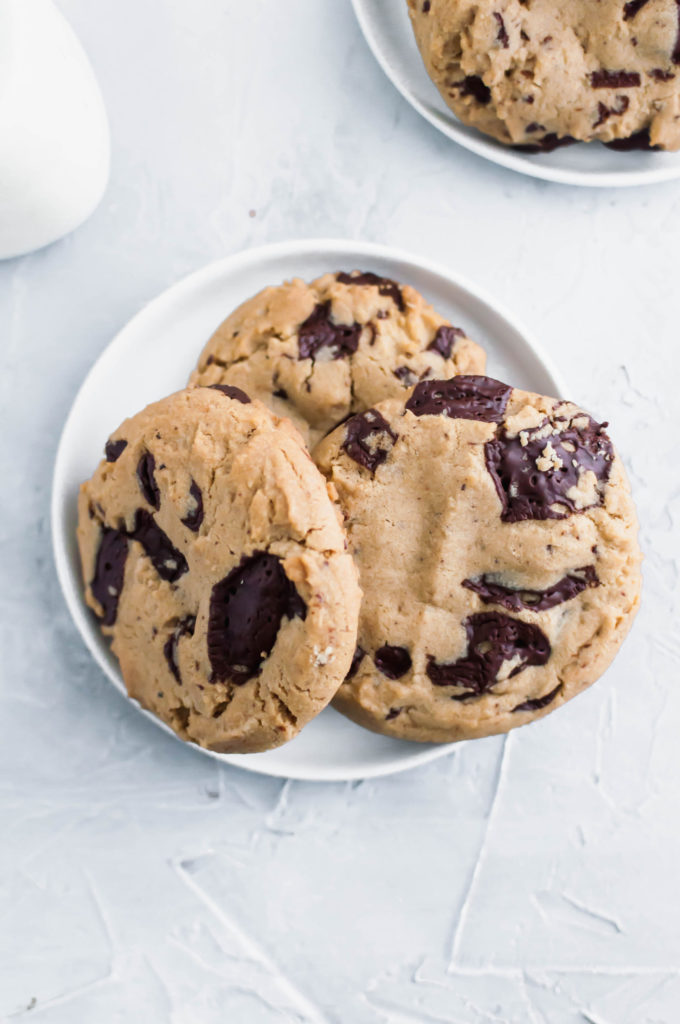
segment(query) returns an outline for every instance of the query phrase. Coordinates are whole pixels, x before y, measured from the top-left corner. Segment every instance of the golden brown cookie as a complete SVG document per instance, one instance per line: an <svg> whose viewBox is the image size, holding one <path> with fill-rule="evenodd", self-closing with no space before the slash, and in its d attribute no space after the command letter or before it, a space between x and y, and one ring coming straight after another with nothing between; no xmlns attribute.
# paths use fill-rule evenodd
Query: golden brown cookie
<svg viewBox="0 0 680 1024"><path fill-rule="evenodd" d="M608 666L627 633L640 599L640 563L635 512L623 467L604 428L575 405L515 389L486 377L460 376L447 381L427 381L417 385L407 400L390 400L348 420L320 443L313 455L338 497L364 595L360 616L357 648L350 672L333 703L354 721L379 732L418 741L449 741L504 732L555 709L594 682Z"/></svg>
<svg viewBox="0 0 680 1024"><path fill-rule="evenodd" d="M415 289L371 273L328 273L310 284L297 279L279 286L266 288L234 311L214 334L203 351L190 382L197 384L227 383L238 386L282 416L289 416L311 446L343 419L386 398L401 395L421 379L484 371L485 353L459 329L437 314Z"/></svg>
<svg viewBox="0 0 680 1024"><path fill-rule="evenodd" d="M427 70L449 107L464 123L507 143L545 152L573 140L600 140L617 149L657 147L672 150L680 148L680 5L674 0L564 0L407 0L415 36Z"/></svg>
<svg viewBox="0 0 680 1024"><path fill-rule="evenodd" d="M152 405L123 423L106 444L105 459L80 491L78 536L87 599L117 655L129 694L171 726L183 738L220 752L250 752L274 747L291 738L330 701L347 671L356 643L356 626L360 598L355 567L324 482L293 427L235 387L226 387L186 389Z"/></svg>

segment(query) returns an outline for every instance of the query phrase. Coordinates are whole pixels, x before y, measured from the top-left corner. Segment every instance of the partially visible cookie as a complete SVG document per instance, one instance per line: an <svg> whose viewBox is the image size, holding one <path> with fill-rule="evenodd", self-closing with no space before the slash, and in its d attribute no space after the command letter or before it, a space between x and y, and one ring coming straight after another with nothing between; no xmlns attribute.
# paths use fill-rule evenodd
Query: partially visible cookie
<svg viewBox="0 0 680 1024"><path fill-rule="evenodd" d="M423 378L482 372L486 363L483 350L436 312L415 289L371 273L328 273L310 284L297 279L279 286L269 287L241 305L219 327L202 352L190 383L205 385L223 383L238 386L282 416L288 416L312 445L344 418L387 398L402 394Z"/></svg>
<svg viewBox="0 0 680 1024"><path fill-rule="evenodd" d="M104 460L80 491L78 536L87 602L99 618L103 632L111 638L129 694L171 726L183 738L220 752L250 752L274 747L291 738L329 702L348 669L355 646L359 595L356 571L325 484L293 427L237 388L227 387L186 389L152 405L123 423L107 443Z"/></svg>
<svg viewBox="0 0 680 1024"><path fill-rule="evenodd" d="M657 147L672 150L680 148L680 5L674 0L564 0L558 4L553 0L407 0L417 43L427 70L446 103L462 122L507 143L545 152L572 140L600 140L617 149Z"/></svg>
<svg viewBox="0 0 680 1024"><path fill-rule="evenodd" d="M354 721L379 732L417 741L449 741L504 732L555 709L594 682L608 666L623 641L639 604L640 560L635 512L624 471L604 427L575 405L515 389L483 376L460 376L447 381L427 381L417 385L407 400L390 400L348 420L320 443L313 455L338 497L364 594L352 668L333 703Z"/></svg>

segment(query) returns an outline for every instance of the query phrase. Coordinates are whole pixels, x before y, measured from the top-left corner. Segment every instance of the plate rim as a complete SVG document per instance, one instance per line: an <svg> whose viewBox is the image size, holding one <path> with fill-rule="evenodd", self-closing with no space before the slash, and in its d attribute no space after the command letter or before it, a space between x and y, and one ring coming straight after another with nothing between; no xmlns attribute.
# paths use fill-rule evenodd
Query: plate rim
<svg viewBox="0 0 680 1024"><path fill-rule="evenodd" d="M117 677L103 655L93 627L88 621L79 581L75 579L66 541L66 466L71 448L69 438L79 405L100 365L119 344L147 318L152 318L165 306L192 294L196 289L225 274L241 272L262 261L309 256L345 256L351 250L353 258L398 262L444 279L467 294L506 323L521 341L524 348L554 382L556 397L564 397L567 391L563 377L551 358L503 303L491 298L486 290L444 264L402 249L378 243L338 238L303 238L251 247L211 261L175 281L143 305L115 334L95 358L73 397L59 437L52 474L50 504L50 529L53 557L62 595L76 630L97 665L121 697L178 742L201 754L253 773L271 777L313 782L345 782L389 776L432 762L460 747L462 742L414 746L414 752L401 760L350 771L335 768L298 769L294 772L248 759L253 755L221 754L181 740L171 728L127 694L123 680Z"/></svg>
<svg viewBox="0 0 680 1024"><path fill-rule="evenodd" d="M519 174L562 185L596 188L616 188L639 187L667 182L680 178L680 153L676 154L678 159L677 166L640 171L603 172L571 170L549 167L533 161L527 155L515 152L479 132L472 136L461 130L465 127L447 107L448 115L457 123L450 123L444 110L438 111L421 101L405 84L390 63L380 47L377 35L370 28L366 5L372 0L350 0L363 37L374 58L388 79L406 101L427 121L455 143L482 158ZM388 0L388 4L405 3L407 0ZM428 75L423 65L423 75Z"/></svg>

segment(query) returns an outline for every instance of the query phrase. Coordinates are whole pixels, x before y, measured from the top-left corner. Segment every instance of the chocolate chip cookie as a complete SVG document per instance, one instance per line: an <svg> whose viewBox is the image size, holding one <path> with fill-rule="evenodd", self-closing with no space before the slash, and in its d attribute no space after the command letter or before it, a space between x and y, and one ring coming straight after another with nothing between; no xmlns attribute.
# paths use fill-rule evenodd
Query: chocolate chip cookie
<svg viewBox="0 0 680 1024"><path fill-rule="evenodd" d="M236 309L218 329L203 351L190 382L197 384L225 383L238 386L270 407L276 414L289 416L311 445L346 417L384 399L402 394L421 379L484 371L485 353L458 328L439 316L415 289L371 273L330 273L309 284L297 279L279 286L267 288Z"/></svg>
<svg viewBox="0 0 680 1024"><path fill-rule="evenodd" d="M574 140L600 140L618 149L657 147L672 150L680 148L680 3L675 0L567 0L561 3L547 0L407 0L415 36L427 70L445 101L461 121L505 143L545 152Z"/></svg>
<svg viewBox="0 0 680 1024"><path fill-rule="evenodd" d="M376 731L418 741L449 741L503 732L548 713L593 683L609 665L628 631L639 602L640 563L635 512L624 470L604 427L573 404L518 390L484 376L459 376L447 381L423 381L406 399L389 400L348 420L320 443L313 455L338 497L364 593L356 652L334 705L358 723Z"/></svg>
<svg viewBox="0 0 680 1024"><path fill-rule="evenodd" d="M234 386L179 391L125 421L106 443L105 458L80 492L78 536L87 603L98 617L104 634L111 638L129 694L171 726L183 738L220 752L249 752L272 748L291 738L329 702L347 672L355 647L360 596L356 571L323 478L312 462L296 430Z"/></svg>

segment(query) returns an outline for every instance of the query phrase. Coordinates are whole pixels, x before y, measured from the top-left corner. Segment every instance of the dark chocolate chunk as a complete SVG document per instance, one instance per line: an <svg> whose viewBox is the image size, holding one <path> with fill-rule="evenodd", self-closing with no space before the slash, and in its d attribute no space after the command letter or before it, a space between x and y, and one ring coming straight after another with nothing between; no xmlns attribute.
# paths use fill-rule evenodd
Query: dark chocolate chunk
<svg viewBox="0 0 680 1024"><path fill-rule="evenodd" d="M433 657L428 658L427 674L433 684L439 686L456 686L466 691L457 697L463 699L473 696L479 696L491 690L504 663L519 658L508 678L512 678L529 666L540 666L546 664L551 654L550 644L544 633L535 625L495 612L485 612L471 615L465 622L468 645L467 654L452 663L438 664Z"/></svg>
<svg viewBox="0 0 680 1024"><path fill-rule="evenodd" d="M128 442L124 439L116 440L111 440L111 439L106 442L105 449L105 457L107 462L111 463L116 462L124 450L127 446Z"/></svg>
<svg viewBox="0 0 680 1024"><path fill-rule="evenodd" d="M559 136L555 133L550 133L533 143L516 145L512 148L529 154L544 153L549 153L559 148L565 147L577 143L577 140L570 136Z"/></svg>
<svg viewBox="0 0 680 1024"><path fill-rule="evenodd" d="M128 541L126 535L115 529L104 527L101 532L100 542L95 563L94 576L90 583L91 592L103 609L100 619L103 625L111 626L116 622L118 604L123 585L125 566L128 550Z"/></svg>
<svg viewBox="0 0 680 1024"><path fill-rule="evenodd" d="M275 398L276 397L284 400L288 399L288 394L286 390L282 388L278 388L272 392Z"/></svg>
<svg viewBox="0 0 680 1024"><path fill-rule="evenodd" d="M470 96L482 105L488 105L491 100L491 90L484 82L482 78L475 75L465 77L462 82L458 83L460 96L465 97Z"/></svg>
<svg viewBox="0 0 680 1024"><path fill-rule="evenodd" d="M365 412L351 417L347 422L345 436L341 447L354 461L374 474L378 466L385 462L389 452L398 439L398 435L394 432L383 416L374 409L370 409Z"/></svg>
<svg viewBox="0 0 680 1024"><path fill-rule="evenodd" d="M341 283L347 284L377 286L379 294L391 298L402 313L405 309L405 304L400 286L394 281L390 279L382 277L371 272L365 272L353 275L343 272L336 274L336 280Z"/></svg>
<svg viewBox="0 0 680 1024"><path fill-rule="evenodd" d="M443 358L448 359L450 358L458 337L464 337L465 333L462 329L448 325L444 325L438 329L432 341L428 346L427 351L437 351Z"/></svg>
<svg viewBox="0 0 680 1024"><path fill-rule="evenodd" d="M158 510L160 506L160 492L156 482L154 474L155 468L155 460L153 455L147 451L141 457L138 463L136 473L140 489L142 494L145 499L154 509Z"/></svg>
<svg viewBox="0 0 680 1024"><path fill-rule="evenodd" d="M417 379L418 379L415 373L407 366L399 366L393 372L394 376L407 386L411 386L416 383Z"/></svg>
<svg viewBox="0 0 680 1024"><path fill-rule="evenodd" d="M286 575L280 561L275 555L262 551L243 557L239 565L213 587L210 602L207 644L212 670L212 681L230 680L237 685L242 685L256 675L273 648L283 619L306 618L307 610L293 583Z"/></svg>
<svg viewBox="0 0 680 1024"><path fill-rule="evenodd" d="M675 79L675 74L672 72L664 70L660 68L655 68L648 72L650 77L657 81L665 82L670 81Z"/></svg>
<svg viewBox="0 0 680 1024"><path fill-rule="evenodd" d="M137 509L134 530L127 535L132 539L137 541L141 544L160 577L169 582L174 582L189 569L184 555L175 548L166 534L156 523L151 515L145 509Z"/></svg>
<svg viewBox="0 0 680 1024"><path fill-rule="evenodd" d="M496 583L485 575L475 580L467 579L462 582L464 587L478 594L484 604L497 604L511 611L518 612L525 608L534 611L547 610L572 599L588 588L600 586L594 566L587 566L575 570L545 590L515 589Z"/></svg>
<svg viewBox="0 0 680 1024"><path fill-rule="evenodd" d="M198 532L203 521L204 517L204 511L202 493L200 488L192 478L189 494L194 500L195 506L192 512L188 513L186 517L181 520L182 524L193 532Z"/></svg>
<svg viewBox="0 0 680 1024"><path fill-rule="evenodd" d="M298 359L315 358L320 349L328 349L333 359L345 358L357 351L362 327L357 323L350 325L337 324L332 321L330 300L317 305L312 313L300 327L298 333Z"/></svg>
<svg viewBox="0 0 680 1024"><path fill-rule="evenodd" d="M431 0L423 0L422 11L425 14L429 13L431 8Z"/></svg>
<svg viewBox="0 0 680 1024"><path fill-rule="evenodd" d="M498 26L498 30L496 38L503 48L508 48L509 44L509 37L504 20L501 14L497 12L494 12L494 18L496 21Z"/></svg>
<svg viewBox="0 0 680 1024"><path fill-rule="evenodd" d="M416 416L435 415L444 415L451 418L468 419L501 424L511 391L510 387L498 381L484 376L460 375L445 381L438 380L421 382L414 389L404 408Z"/></svg>
<svg viewBox="0 0 680 1024"><path fill-rule="evenodd" d="M177 682L181 684L181 680L177 658L177 648L180 638L185 635L193 635L195 627L196 620L195 616L188 616L180 620L166 641L163 648L165 657L171 672Z"/></svg>
<svg viewBox="0 0 680 1024"><path fill-rule="evenodd" d="M550 692L542 697L538 698L528 699L512 709L513 712L526 712L540 710L552 703L562 688L561 682Z"/></svg>
<svg viewBox="0 0 680 1024"><path fill-rule="evenodd" d="M598 102L598 117L593 126L598 127L607 121L611 117L617 115L621 115L626 112L630 103L628 96L618 96L615 107L608 107L602 102Z"/></svg>
<svg viewBox="0 0 680 1024"><path fill-rule="evenodd" d="M243 404L251 404L251 398L243 391L237 387L225 384L214 384L207 386L211 389L217 390L221 392L226 396Z"/></svg>
<svg viewBox="0 0 680 1024"><path fill-rule="evenodd" d="M532 430L521 431L517 437L509 438L502 429L496 438L485 444L485 460L503 507L501 517L504 522L518 522L533 519L560 519L580 510L568 492L579 484L581 474L590 471L594 474L598 484L596 501L588 507L602 503L605 486L609 478L614 455L611 442L604 429L608 424L599 424L586 414L581 412L568 421L556 415ZM558 463L541 472L536 464L549 444ZM546 433L545 426L553 428L557 433Z"/></svg>
<svg viewBox="0 0 680 1024"><path fill-rule="evenodd" d="M603 103L597 103L597 121L594 121L593 128L598 128L611 117L611 110Z"/></svg>
<svg viewBox="0 0 680 1024"><path fill-rule="evenodd" d="M657 145L652 147L649 129L644 129L625 138L617 139L604 143L607 148L621 152L641 150L645 151L658 149Z"/></svg>
<svg viewBox="0 0 680 1024"><path fill-rule="evenodd" d="M590 74L590 81L592 89L613 88L627 88L640 86L641 82L640 74L637 72L629 72L622 70L613 70L601 69Z"/></svg>
<svg viewBox="0 0 680 1024"><path fill-rule="evenodd" d="M376 666L381 673L391 679L395 680L400 678L410 670L412 663L411 656L406 648L398 646L384 645L375 653L374 660Z"/></svg>
<svg viewBox="0 0 680 1024"><path fill-rule="evenodd" d="M348 671L345 680L349 680L355 676L361 662L365 656L365 652L361 646L357 645Z"/></svg>
<svg viewBox="0 0 680 1024"><path fill-rule="evenodd" d="M385 717L385 721L389 721L393 720L399 716L403 709L399 707L391 707Z"/></svg>
<svg viewBox="0 0 680 1024"><path fill-rule="evenodd" d="M675 42L671 57L672 63L677 65L680 64L680 0L676 0L676 5L678 24L678 28Z"/></svg>
<svg viewBox="0 0 680 1024"><path fill-rule="evenodd" d="M631 1L624 4L623 19L626 20L630 20L647 4L648 0L629 0Z"/></svg>

